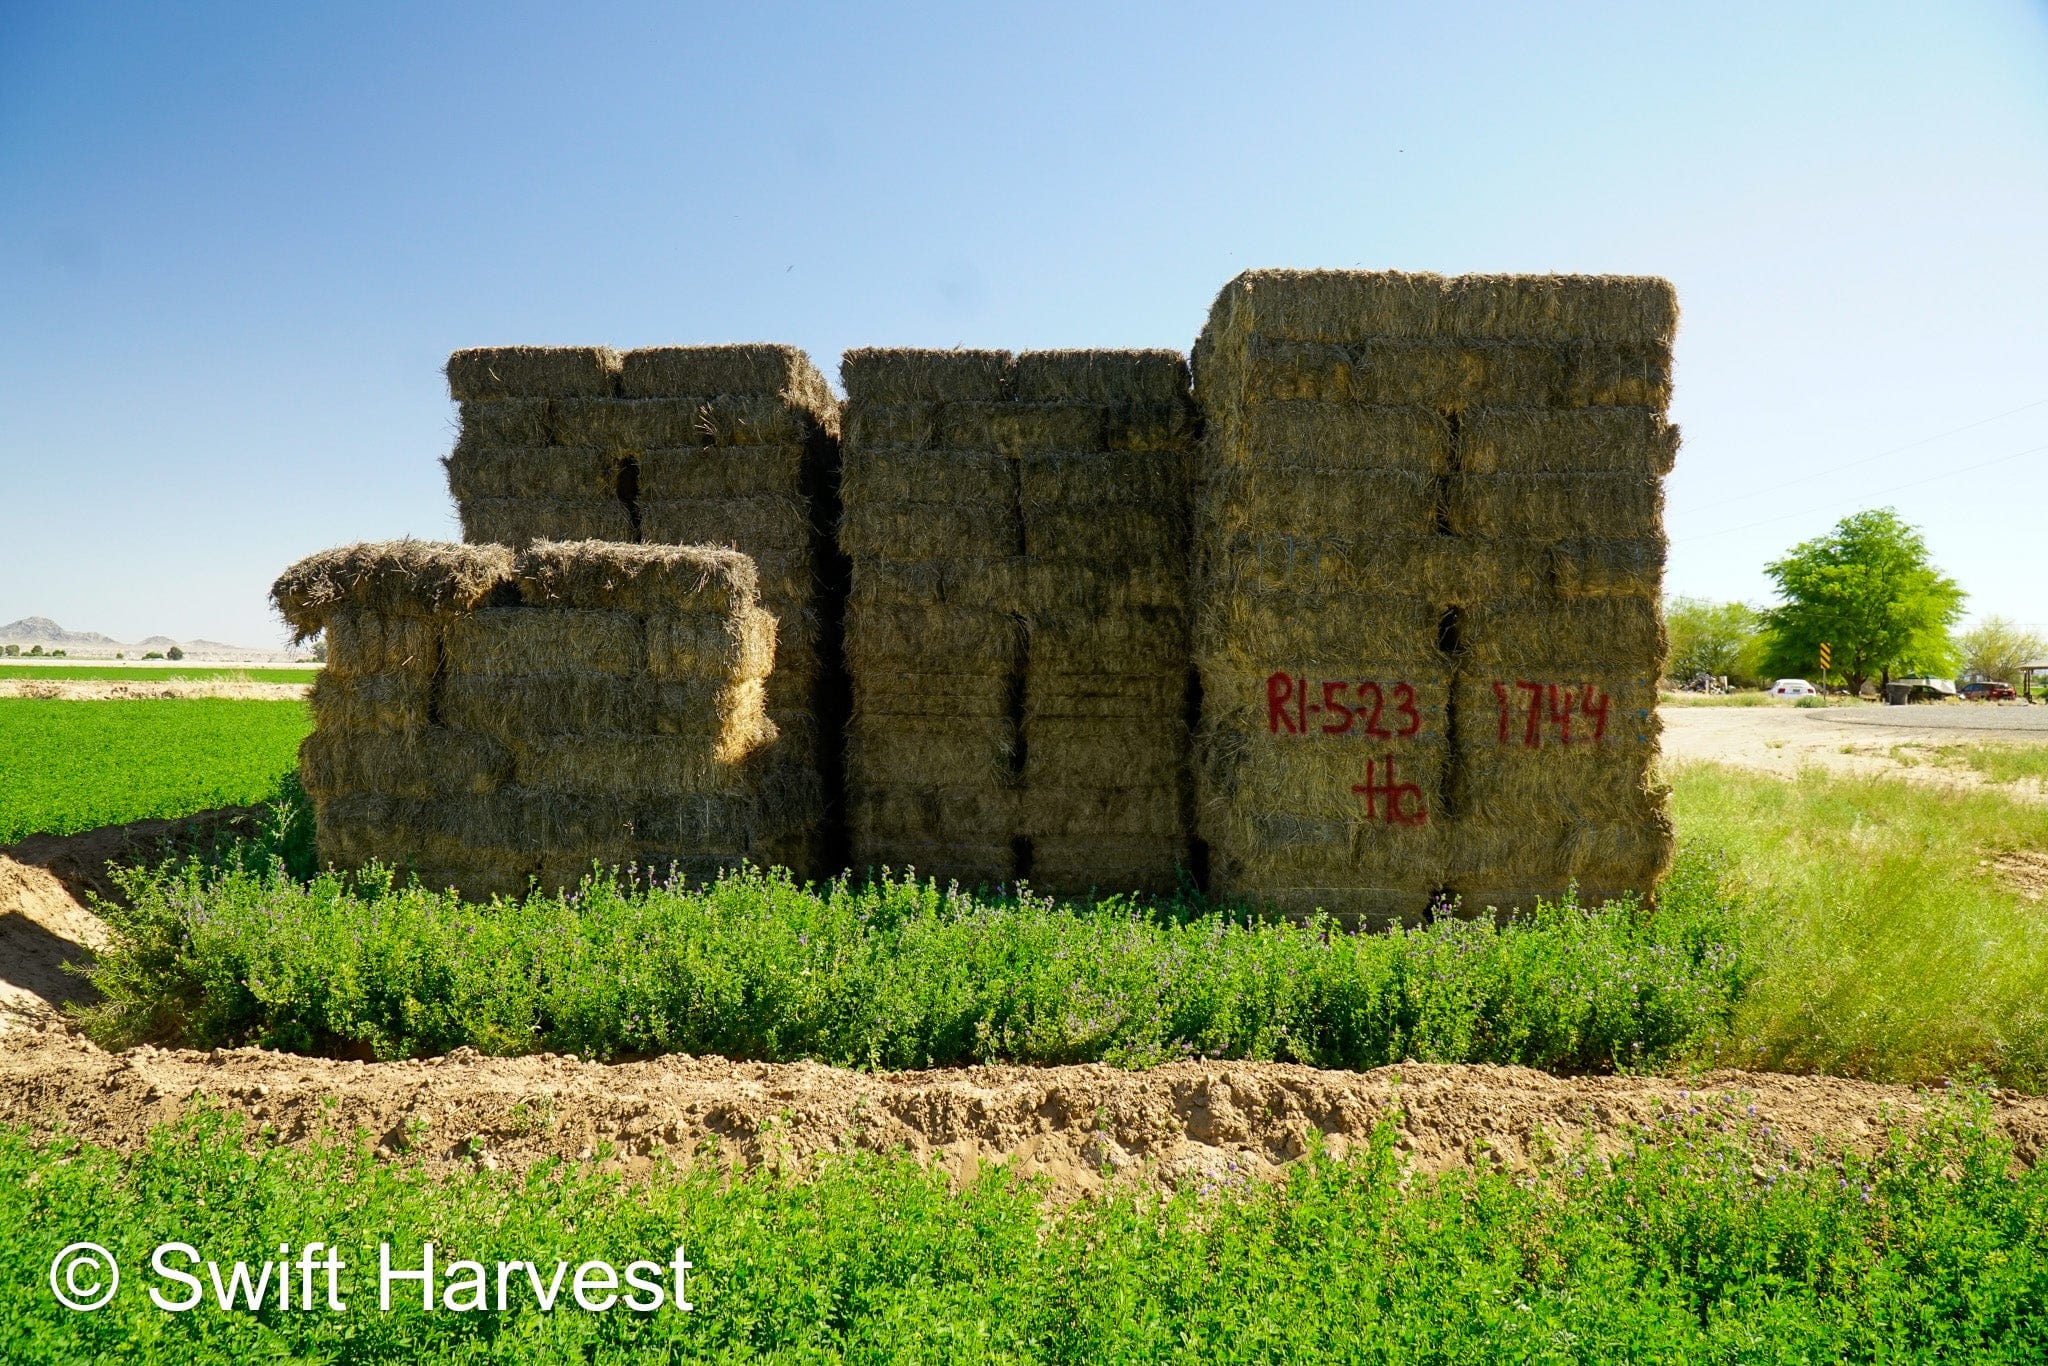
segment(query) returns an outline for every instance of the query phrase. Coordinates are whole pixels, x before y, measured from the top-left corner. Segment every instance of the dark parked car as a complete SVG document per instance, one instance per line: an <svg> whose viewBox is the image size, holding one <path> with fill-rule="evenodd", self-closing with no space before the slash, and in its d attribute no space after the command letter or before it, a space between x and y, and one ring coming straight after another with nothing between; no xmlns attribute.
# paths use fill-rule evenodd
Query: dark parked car
<svg viewBox="0 0 2048 1366"><path fill-rule="evenodd" d="M2015 700L2017 695L2011 684L1995 681L1975 681L1964 684L1959 690L1959 695L1966 700Z"/></svg>

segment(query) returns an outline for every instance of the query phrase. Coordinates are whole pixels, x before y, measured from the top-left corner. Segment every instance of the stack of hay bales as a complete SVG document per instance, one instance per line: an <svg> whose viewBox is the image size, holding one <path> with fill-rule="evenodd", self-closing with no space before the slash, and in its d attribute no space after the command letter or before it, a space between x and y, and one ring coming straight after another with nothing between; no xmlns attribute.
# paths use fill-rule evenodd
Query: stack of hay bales
<svg viewBox="0 0 2048 1366"><path fill-rule="evenodd" d="M1188 601L1188 486L1195 424L1186 357L1171 351L1064 351L1021 354L1016 362L1012 401L998 419L1004 447L1018 461L1025 554L1026 648L1019 831L1032 885L1054 893L1169 891L1192 869Z"/></svg>
<svg viewBox="0 0 2048 1366"><path fill-rule="evenodd" d="M1018 794L1022 778L1021 711L1025 649L1024 546L1017 460L998 449L991 417L1008 403L1013 357L1004 351L868 350L847 352L840 373L846 393L840 546L851 566L843 639L852 699L846 750L847 820L854 869L908 869L973 885L1006 882L1018 875Z"/></svg>
<svg viewBox="0 0 2048 1366"><path fill-rule="evenodd" d="M587 542L510 548L399 542L324 551L286 570L272 597L301 639L326 631L329 661L313 693L315 729L300 752L301 775L315 807L321 857L346 868L377 859L474 897L573 887L595 861L702 877L752 859L783 818L760 757L775 735L764 706L764 682L773 666L775 622L760 606L752 563L736 551Z"/></svg>
<svg viewBox="0 0 2048 1366"><path fill-rule="evenodd" d="M1220 295L1196 350L1196 388L1206 428L1198 482L1197 659L1203 698L1200 816L1215 891L1372 922L1421 916L1434 901L1518 907L1576 884L1586 896L1650 889L1669 861L1670 825L1650 772L1655 753L1654 681L1661 663L1661 483L1676 447L1666 419L1675 300L1664 281L1585 277L1468 277L1340 272L1248 272Z"/></svg>
<svg viewBox="0 0 2048 1366"><path fill-rule="evenodd" d="M467 541L520 545L538 539L725 545L751 556L759 569L762 603L779 621L778 665L768 689L768 710L780 733L770 761L792 824L769 840L768 861L816 876L837 858L826 796L836 788L837 744L826 739L844 709L835 630L843 581L833 537L839 408L824 379L797 348L763 344L652 348L619 353L600 348L493 348L456 352L446 368L452 395L461 406L461 434L446 464Z"/></svg>
<svg viewBox="0 0 2048 1366"><path fill-rule="evenodd" d="M973 884L1025 879L1051 892L1170 889L1189 860L1186 566L1187 477L1194 425L1185 361L1175 353L862 350L847 354L842 543L852 569L844 639L854 703L848 736L848 813L855 868L904 867Z"/></svg>

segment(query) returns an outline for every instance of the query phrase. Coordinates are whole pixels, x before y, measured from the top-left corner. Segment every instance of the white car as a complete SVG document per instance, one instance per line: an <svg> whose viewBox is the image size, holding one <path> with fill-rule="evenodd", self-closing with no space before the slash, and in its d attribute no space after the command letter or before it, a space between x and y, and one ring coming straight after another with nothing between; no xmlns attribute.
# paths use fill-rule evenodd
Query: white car
<svg viewBox="0 0 2048 1366"><path fill-rule="evenodd" d="M1780 679L1771 687L1770 696L1780 698L1797 698L1817 696L1819 691L1805 679Z"/></svg>

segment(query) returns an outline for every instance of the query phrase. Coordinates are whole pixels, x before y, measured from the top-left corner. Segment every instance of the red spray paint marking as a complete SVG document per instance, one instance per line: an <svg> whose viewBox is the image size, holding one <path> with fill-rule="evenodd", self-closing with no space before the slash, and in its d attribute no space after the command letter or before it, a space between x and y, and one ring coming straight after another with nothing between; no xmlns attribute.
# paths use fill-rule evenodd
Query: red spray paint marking
<svg viewBox="0 0 2048 1366"><path fill-rule="evenodd" d="M1413 826L1426 824L1428 817L1419 785L1412 783L1397 783L1394 757L1390 754L1381 760L1368 760L1365 784L1352 786L1353 793L1363 797L1368 820L1382 820L1386 823ZM1405 803L1412 798L1412 807ZM1384 767L1384 777L1379 776Z"/></svg>
<svg viewBox="0 0 2048 1366"><path fill-rule="evenodd" d="M1376 739L1404 739L1420 734L1423 724L1415 688L1407 681L1341 680L1311 680L1279 670L1268 676L1265 683L1266 720L1270 735L1344 735L1360 729ZM1311 718L1321 715L1321 723L1311 730Z"/></svg>
<svg viewBox="0 0 2048 1366"><path fill-rule="evenodd" d="M1548 733L1551 743L1565 744L1602 742L1612 698L1591 684L1551 683L1517 680L1511 685L1517 695L1511 698L1508 684L1499 680L1492 684L1499 708L1498 744L1509 745L1515 728L1511 725L1522 696L1527 698L1522 714L1520 745L1525 748L1541 748ZM1593 721L1592 735L1587 738L1582 727L1576 737L1573 732L1574 717Z"/></svg>

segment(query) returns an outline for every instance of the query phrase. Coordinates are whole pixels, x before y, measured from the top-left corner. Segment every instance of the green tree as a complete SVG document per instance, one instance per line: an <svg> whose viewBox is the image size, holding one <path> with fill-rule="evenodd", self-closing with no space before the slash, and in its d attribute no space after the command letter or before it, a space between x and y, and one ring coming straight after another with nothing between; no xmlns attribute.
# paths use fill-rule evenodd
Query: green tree
<svg viewBox="0 0 2048 1366"><path fill-rule="evenodd" d="M1669 600L1665 611L1669 644L1666 677L1681 683L1701 674L1727 677L1745 682L1753 682L1761 666L1759 615L1755 610L1742 602L1716 602L1703 598L1680 596Z"/></svg>
<svg viewBox="0 0 2048 1366"><path fill-rule="evenodd" d="M1957 639L1964 670L1983 678L2018 685L2021 665L2048 658L2048 643L2040 634L2026 630L2001 616L1993 615L1982 619Z"/></svg>
<svg viewBox="0 0 2048 1366"><path fill-rule="evenodd" d="M1961 615L1965 593L1931 564L1923 536L1888 508L1857 513L1840 521L1830 534L1802 543L1766 568L1784 601L1762 613L1766 634L1765 659L1772 670L1790 677L1817 670L1819 645L1829 644L1833 669L1853 692L1872 676L1888 682L1893 673L1948 673L1956 664L1956 649L1949 632Z"/></svg>
<svg viewBox="0 0 2048 1366"><path fill-rule="evenodd" d="M171 660L181 660L185 657L185 653L180 646L172 645L166 652L166 657Z"/></svg>

